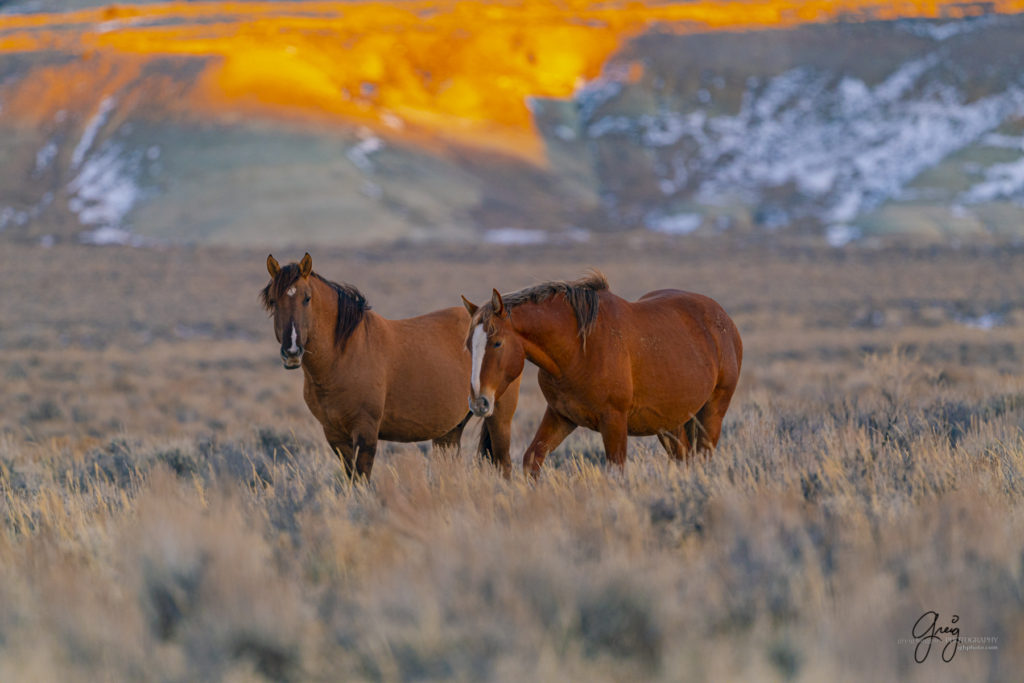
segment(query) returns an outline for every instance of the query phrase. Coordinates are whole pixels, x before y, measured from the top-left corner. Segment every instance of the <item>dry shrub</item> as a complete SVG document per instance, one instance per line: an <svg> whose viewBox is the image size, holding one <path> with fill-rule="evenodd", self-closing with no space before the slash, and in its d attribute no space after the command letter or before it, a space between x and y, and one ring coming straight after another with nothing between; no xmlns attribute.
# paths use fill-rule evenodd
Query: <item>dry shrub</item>
<svg viewBox="0 0 1024 683"><path fill-rule="evenodd" d="M510 290L547 277L568 278L594 262L630 297L668 283L713 294L733 313L745 338L744 376L715 456L685 466L669 461L652 438L632 440L625 474L605 471L599 436L580 430L550 457L538 481L505 480L471 453L430 456L416 446L383 445L371 484L347 482L302 401L299 377L280 370L267 322L252 294L264 283L263 253L100 251L89 260L74 250L0 252L0 283L53 283L56 307L32 327L3 326L0 405L0 680L1010 680L1024 668L1024 389L1015 348L1024 316L1007 292L1021 289L1020 253L881 251L815 253L757 248L721 250L710 244L633 255L628 248L552 254L499 254L489 264L424 252L369 260L336 253L320 259L323 272L356 282L371 294L376 310L396 317L448 303L452 281ZM947 665L936 651L916 665L910 629L926 610L960 617L961 636L995 638L998 650L962 651ZM140 288L131 309L109 305L109 296L86 299L79 281L98 276L107 260L162 284ZM514 426L513 451L521 454L545 405L529 375ZM957 322L958 311L1005 311L1004 327L978 331ZM2 320L32 320L22 297L0 301Z"/></svg>
<svg viewBox="0 0 1024 683"><path fill-rule="evenodd" d="M1021 481L1024 473L1023 407L1009 396L989 395L976 415L955 442L928 415L939 396L885 394L894 364L915 376L927 368L905 358L864 362L865 377L877 385L854 403L841 391L813 406L753 394L736 405L727 438L713 458L683 467L643 441L633 449L625 475L612 474L580 453L571 453L534 482L502 479L472 454L425 456L418 448L385 448L372 484L348 484L320 445L265 431L239 441L156 443L123 441L80 463L72 455L48 454L44 468L32 469L13 443L3 446L3 613L0 617L0 672L12 677L197 678L440 680L591 678L598 680L857 677L923 679L1013 675L1024 643ZM964 636L997 637L999 651L964 651L947 665L934 656L919 666L906 639L917 616L929 609L960 616ZM122 454L133 465L107 473L103 456Z"/></svg>

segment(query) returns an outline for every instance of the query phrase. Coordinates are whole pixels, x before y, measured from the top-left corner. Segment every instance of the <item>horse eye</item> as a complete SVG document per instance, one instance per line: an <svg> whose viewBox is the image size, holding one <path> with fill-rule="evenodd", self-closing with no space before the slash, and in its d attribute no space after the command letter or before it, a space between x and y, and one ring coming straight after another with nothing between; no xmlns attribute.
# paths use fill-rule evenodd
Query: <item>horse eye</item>
<svg viewBox="0 0 1024 683"><path fill-rule="evenodd" d="M308 305L311 299L311 295L307 294L304 299L303 302L304 305Z"/></svg>
<svg viewBox="0 0 1024 683"><path fill-rule="evenodd" d="M499 341L496 341L492 344L493 348L497 348L501 346L503 342L501 340L497 340Z"/></svg>

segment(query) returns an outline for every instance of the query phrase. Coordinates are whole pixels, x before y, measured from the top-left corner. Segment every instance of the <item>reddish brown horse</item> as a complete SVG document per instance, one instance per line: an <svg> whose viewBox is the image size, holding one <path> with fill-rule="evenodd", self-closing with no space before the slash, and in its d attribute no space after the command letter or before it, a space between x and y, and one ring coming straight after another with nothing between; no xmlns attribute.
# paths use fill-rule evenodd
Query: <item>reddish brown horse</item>
<svg viewBox="0 0 1024 683"><path fill-rule="evenodd" d="M408 319L388 320L371 311L366 299L355 287L333 283L313 272L311 256L307 253L300 263L281 267L271 254L266 261L271 281L261 292L262 302L272 314L284 368L304 370L304 401L322 426L331 448L342 458L347 474L370 475L378 440L405 442L432 440L435 447L458 447L462 432L470 416L466 403L466 387L469 382L471 357L462 346L470 316L459 306ZM518 382L505 392L482 425L479 450L508 471L510 426L518 398Z"/></svg>
<svg viewBox="0 0 1024 683"><path fill-rule="evenodd" d="M612 294L603 275L596 273L575 282L549 282L504 297L494 289L491 302L478 308L463 297L472 320L466 344L473 358L470 404L477 416L489 415L506 390L519 380L526 358L539 367L539 383L548 405L538 430L523 459L523 470L536 475L547 455L579 425L600 432L609 462L624 467L628 435L655 435L672 458L689 458L693 449L709 451L718 444L722 423L740 374L742 346L738 330L724 310L712 299L698 294L668 289L651 292L632 303Z"/></svg>

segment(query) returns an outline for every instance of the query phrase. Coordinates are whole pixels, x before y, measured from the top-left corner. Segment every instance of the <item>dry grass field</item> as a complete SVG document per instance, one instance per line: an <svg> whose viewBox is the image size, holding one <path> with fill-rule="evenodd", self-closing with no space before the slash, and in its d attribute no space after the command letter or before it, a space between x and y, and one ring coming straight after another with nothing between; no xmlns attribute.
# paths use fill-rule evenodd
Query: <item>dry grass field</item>
<svg viewBox="0 0 1024 683"><path fill-rule="evenodd" d="M492 285L506 291L600 266L618 293L631 297L670 285L711 294L734 316L746 343L742 381L715 456L685 467L670 462L651 439L634 439L624 475L605 471L598 436L580 431L549 458L539 481L504 480L470 453L477 426L472 421L461 455L431 455L417 445L384 445L369 485L346 482L301 399L301 375L281 369L270 324L255 295L265 282L264 253L229 250L2 247L0 265L0 680L494 680L685 681L758 680L1017 680L1024 667L1024 254L1021 248L896 246L831 250L807 245L693 239L685 244L620 238L572 248L475 250L438 247L313 253L316 271L360 286L379 314L398 317L486 296ZM960 630L960 650L914 651L914 623L929 610ZM542 413L543 400L529 376L514 426L514 457L521 455Z"/></svg>

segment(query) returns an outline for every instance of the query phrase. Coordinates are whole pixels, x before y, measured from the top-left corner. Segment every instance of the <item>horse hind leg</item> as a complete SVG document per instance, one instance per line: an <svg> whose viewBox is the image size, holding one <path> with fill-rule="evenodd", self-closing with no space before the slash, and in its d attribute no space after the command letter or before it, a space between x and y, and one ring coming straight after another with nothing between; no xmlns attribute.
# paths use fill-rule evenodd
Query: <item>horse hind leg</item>
<svg viewBox="0 0 1024 683"><path fill-rule="evenodd" d="M695 444L697 450L704 452L707 457L716 447L720 437L723 420L732 398L734 387L720 387L715 390L707 403L700 409L692 422L694 424L691 442Z"/></svg>
<svg viewBox="0 0 1024 683"><path fill-rule="evenodd" d="M716 445L719 438L724 411L719 402L710 400L696 414L677 429L663 431L657 435L661 444L672 459L690 462L697 451L709 455Z"/></svg>

